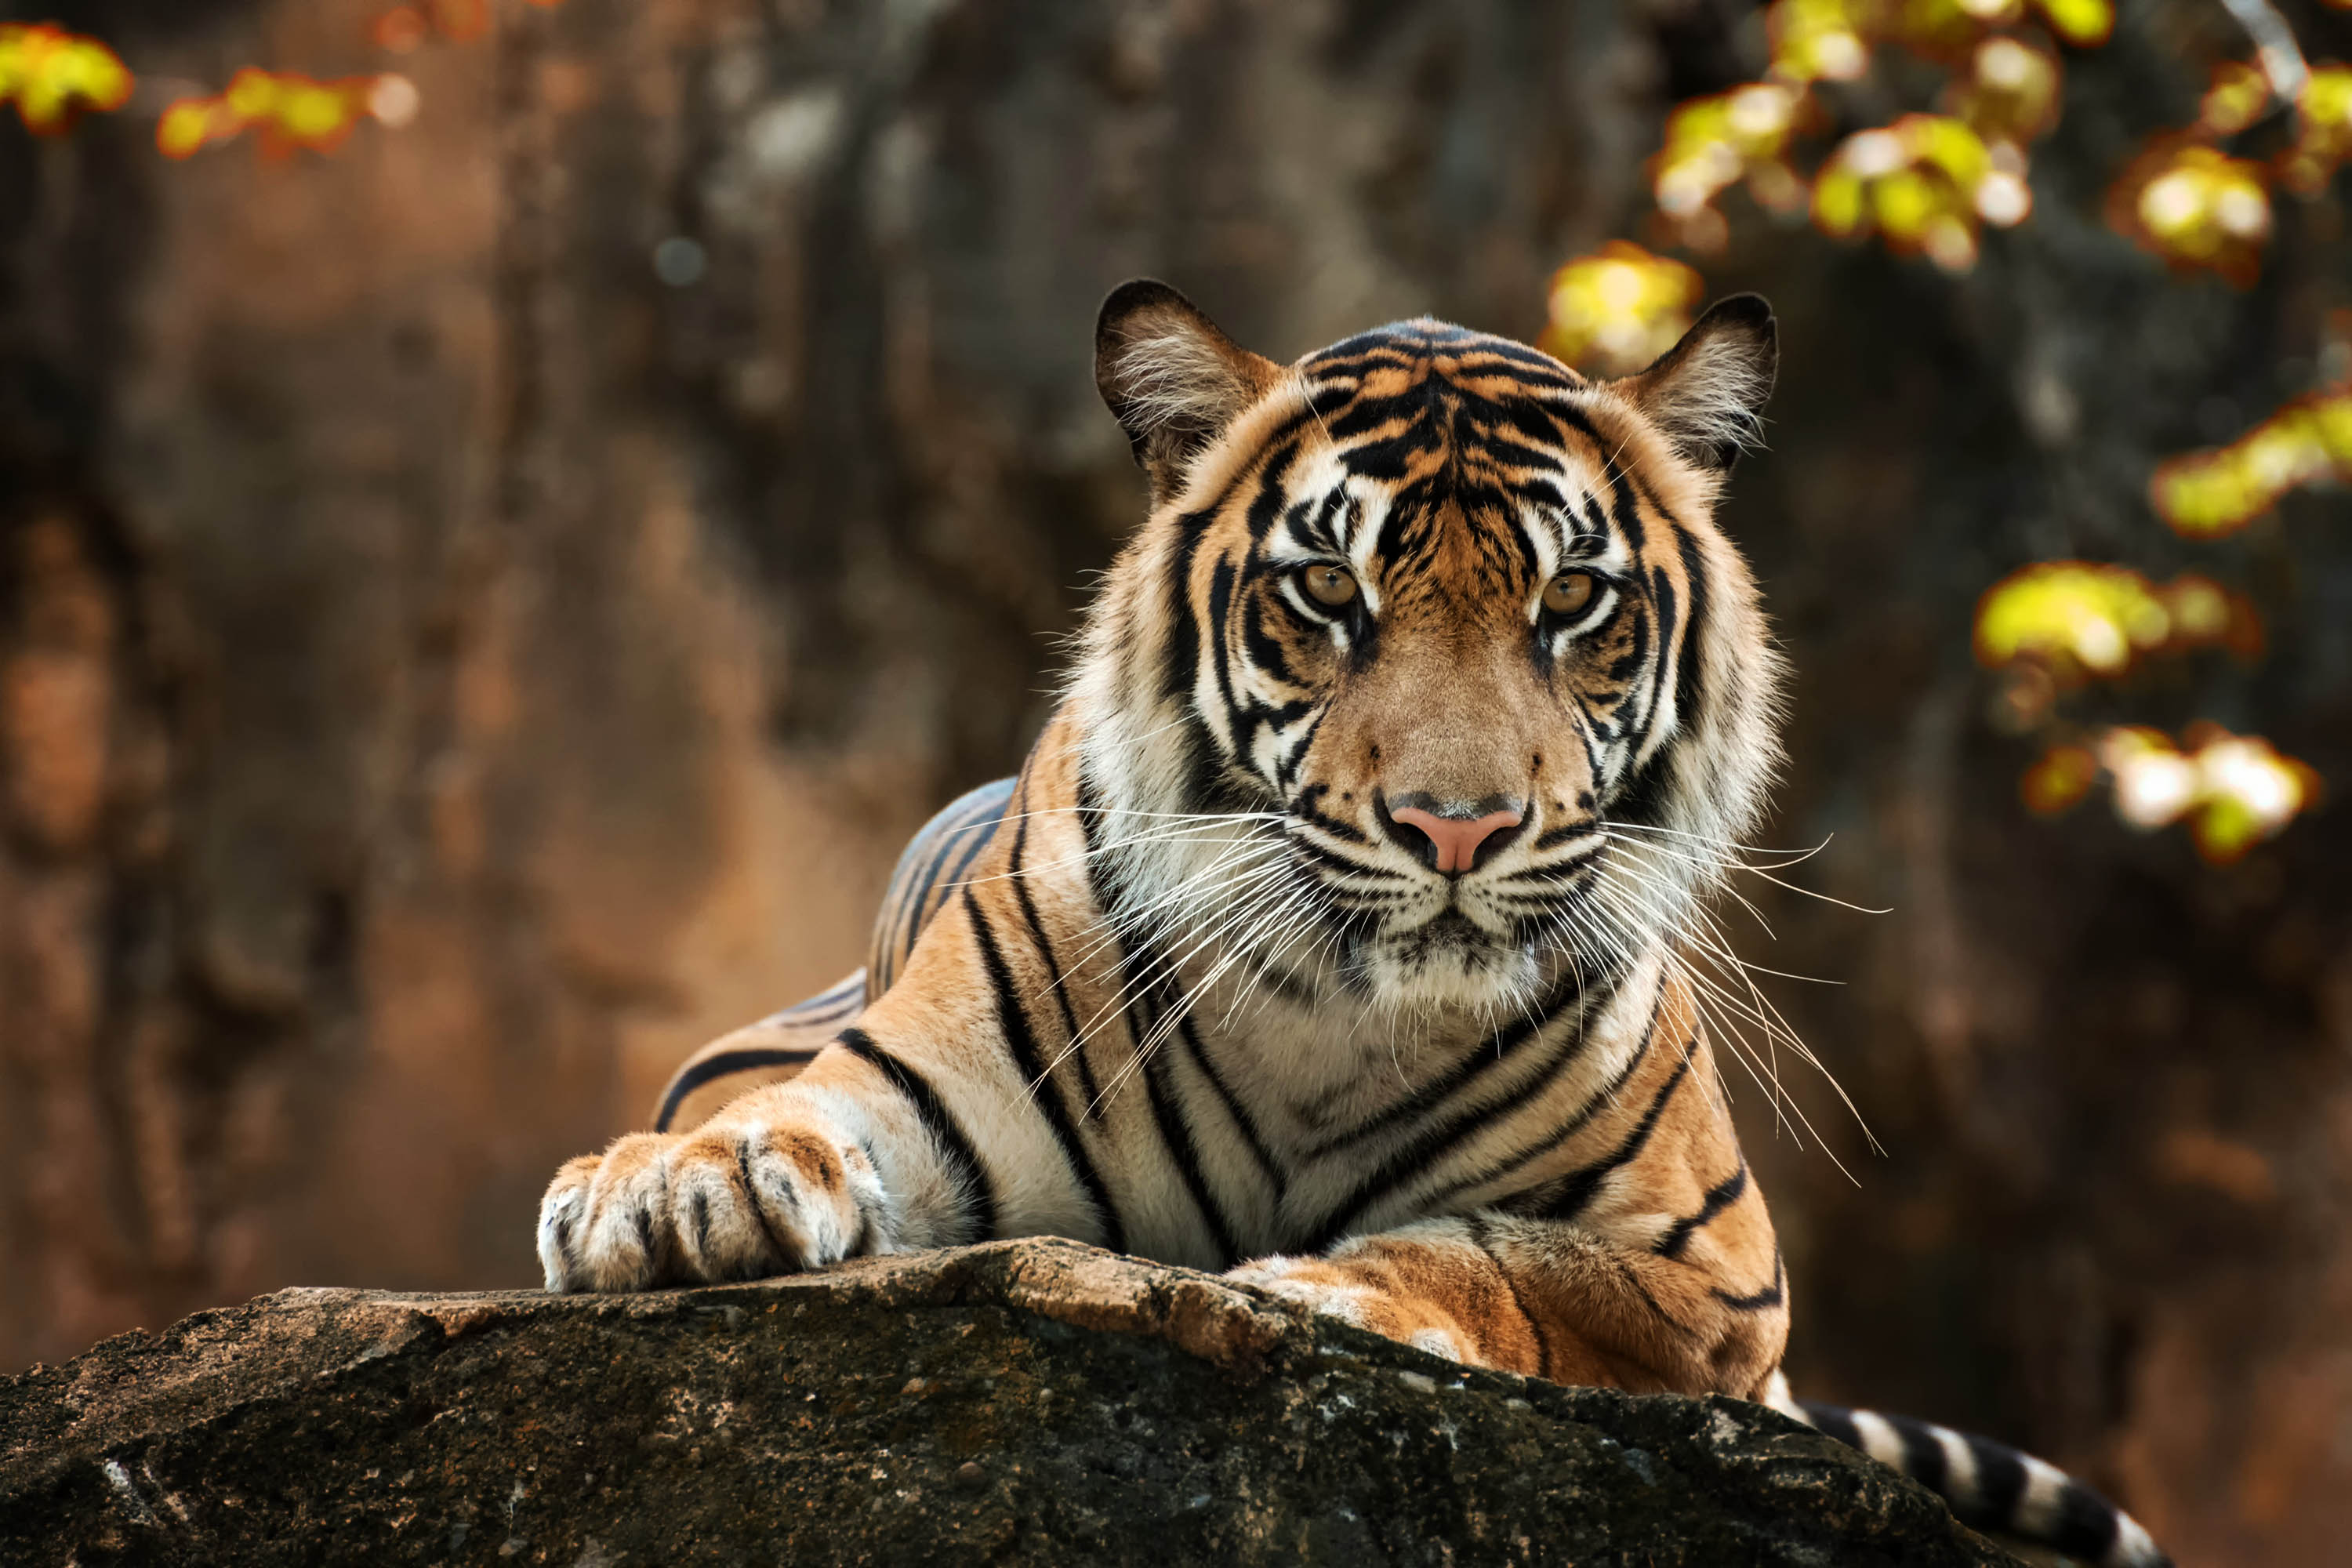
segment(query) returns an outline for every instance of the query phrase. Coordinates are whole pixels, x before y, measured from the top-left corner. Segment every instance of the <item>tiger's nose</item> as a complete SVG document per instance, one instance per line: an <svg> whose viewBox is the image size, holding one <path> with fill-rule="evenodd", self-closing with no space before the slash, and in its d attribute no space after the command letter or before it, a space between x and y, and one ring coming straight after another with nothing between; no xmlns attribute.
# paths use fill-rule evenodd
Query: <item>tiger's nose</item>
<svg viewBox="0 0 2352 1568"><path fill-rule="evenodd" d="M1465 808L1448 809L1428 795L1391 796L1386 812L1401 842L1417 850L1414 835L1425 839L1434 851L1433 868L1442 874L1458 874L1471 869L1481 847L1492 841L1496 834L1517 827L1524 819L1524 810L1518 803L1490 798Z"/></svg>

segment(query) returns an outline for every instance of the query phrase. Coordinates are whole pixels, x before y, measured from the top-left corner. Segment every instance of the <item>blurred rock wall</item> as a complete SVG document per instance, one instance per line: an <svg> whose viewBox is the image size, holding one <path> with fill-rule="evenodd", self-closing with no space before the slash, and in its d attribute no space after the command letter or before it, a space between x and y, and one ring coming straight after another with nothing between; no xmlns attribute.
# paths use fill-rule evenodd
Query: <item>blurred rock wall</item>
<svg viewBox="0 0 2352 1568"><path fill-rule="evenodd" d="M1374 321L1425 311L1530 337L1556 262L1639 225L1664 108L1753 69L1756 18L1727 0L572 0L503 9L493 38L406 57L425 109L399 134L366 128L336 157L266 161L243 145L167 165L128 116L45 143L0 135L0 1366L70 1354L99 1335L295 1281L426 1289L529 1282L531 1205L555 1163L635 1122L667 1068L696 1044L850 968L895 846L936 803L1013 764L1046 708L1058 635L1140 506L1140 486L1091 388L1089 326L1100 293L1138 272L1176 280L1247 343L1286 358ZM2098 194L2147 130L2189 119L2208 55L2243 51L2220 6L2159 0L2069 73L2067 120L2034 162L2038 212L1961 281L1740 212L1709 282L1774 297L1787 362L1770 453L1740 468L1728 523L1756 560L1798 668L1790 777L1771 843L1831 842L1801 879L1883 917L1753 888L1779 940L1741 939L1757 961L1845 983L1774 992L1878 1135L1875 1152L1814 1073L1778 1063L1827 1145L1780 1130L1760 1089L1739 1106L1790 1251L1801 1387L1979 1426L2081 1468L2124 1496L2191 1564L2317 1562L2352 1524L2352 855L2340 809L2224 872L2086 808L2050 825L2015 805L2029 743L2002 731L1968 640L1977 595L2020 562L2064 553L2208 571L2256 595L2273 637L2258 667L2204 656L2077 704L2086 715L2257 729L2338 783L2352 779L2352 557L2341 497L2311 497L2224 547L2170 542L2143 500L2158 457L2229 436L2309 383L2319 320L2352 273L2338 199L2292 205L2259 289L2174 280L2103 228ZM328 75L383 66L362 37L375 0L83 0L43 12L110 38L145 75L215 85L248 62ZM2295 11L2315 53L2352 54L2345 17Z"/></svg>

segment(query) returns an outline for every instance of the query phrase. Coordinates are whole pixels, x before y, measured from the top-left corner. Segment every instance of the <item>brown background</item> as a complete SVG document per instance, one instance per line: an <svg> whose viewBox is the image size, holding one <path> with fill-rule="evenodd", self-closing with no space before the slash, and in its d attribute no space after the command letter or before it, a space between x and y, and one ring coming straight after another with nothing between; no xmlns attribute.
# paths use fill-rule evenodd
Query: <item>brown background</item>
<svg viewBox="0 0 2352 1568"><path fill-rule="evenodd" d="M1139 272L1178 281L1246 342L1285 358L1378 320L1422 311L1532 336L1551 266L1638 225L1664 109L1756 68L1753 14L1709 0L572 0L553 12L509 5L492 38L408 57L425 110L399 134L367 127L339 156L266 163L242 146L166 165L131 115L47 142L0 140L0 1368L71 1354L98 1336L293 1282L431 1288L529 1283L532 1205L554 1163L630 1125L685 1051L851 967L895 846L937 803L1013 765L1045 707L1054 642L1140 505L1140 485L1089 384L1090 313L1108 286ZM2158 457L2235 432L2311 382L2320 320L2352 275L2339 198L2292 205L2258 289L2171 279L2099 224L2103 185L2148 130L2189 119L2208 59L2244 50L2220 5L2158 0L2070 73L2068 119L2035 158L2039 212L1960 281L1737 210L1712 285L1763 288L1781 310L1787 368L1769 454L1741 468L1728 524L1754 556L1798 669L1790 777L1769 842L1832 841L1804 878L1884 917L1773 895L1751 957L1846 984L1779 992L1884 1143L1875 1156L1815 1080L1791 1077L1853 1180L1742 1098L1795 1276L1801 1387L1979 1426L2077 1467L2125 1497L2189 1564L2317 1563L2352 1531L2352 832L2325 811L2232 870L2201 868L2180 835L2131 836L2095 805L2048 825L2014 804L2030 742L2000 732L1967 637L1977 595L2021 561L2068 553L2209 571L2255 594L2272 628L2266 661L2175 660L2070 712L2258 729L2337 783L2352 779L2352 537L2339 491L2217 546L2172 542L2143 500ZM362 39L373 0L89 0L37 9L108 37L145 75L214 85L247 62L330 75L383 65ZM650 259L674 236L703 247L705 277L666 287ZM2352 17L2294 11L2315 54L2352 54Z"/></svg>

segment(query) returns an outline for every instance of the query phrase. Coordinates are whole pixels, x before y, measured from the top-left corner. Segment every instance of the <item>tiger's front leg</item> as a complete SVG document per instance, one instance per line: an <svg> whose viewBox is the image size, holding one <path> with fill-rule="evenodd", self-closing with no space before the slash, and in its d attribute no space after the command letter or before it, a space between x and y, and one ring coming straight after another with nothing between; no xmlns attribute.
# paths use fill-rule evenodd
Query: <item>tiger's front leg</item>
<svg viewBox="0 0 2352 1568"><path fill-rule="evenodd" d="M814 1268L849 1258L972 1240L956 1221L963 1205L942 1189L943 1172L919 1125L887 1099L856 1093L856 1067L835 1051L800 1079L743 1095L700 1127L681 1134L635 1133L561 1168L541 1203L538 1251L549 1291L614 1291L761 1278Z"/></svg>
<svg viewBox="0 0 2352 1568"><path fill-rule="evenodd" d="M1434 1219L1342 1243L1320 1258L1273 1257L1231 1270L1228 1277L1449 1359L1578 1385L1758 1398L1781 1359L1788 1326L1785 1279L1776 1248L1757 1260L1763 1283L1747 1293L1672 1244L1629 1247L1567 1223L1488 1212L1463 1218Z"/></svg>

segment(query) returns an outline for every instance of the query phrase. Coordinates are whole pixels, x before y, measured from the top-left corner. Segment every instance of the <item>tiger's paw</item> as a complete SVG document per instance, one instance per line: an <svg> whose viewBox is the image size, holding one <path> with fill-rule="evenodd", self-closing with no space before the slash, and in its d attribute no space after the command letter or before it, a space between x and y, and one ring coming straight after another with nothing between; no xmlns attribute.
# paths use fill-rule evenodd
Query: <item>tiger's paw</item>
<svg viewBox="0 0 2352 1568"><path fill-rule="evenodd" d="M861 1148L807 1125L784 1123L705 1127L686 1134L635 1134L619 1139L602 1154L574 1159L561 1168L542 1200L538 1229L538 1253L550 1292L631 1290L762 1278L815 1268L849 1257L893 1251L888 1203L872 1163Z"/></svg>
<svg viewBox="0 0 2352 1568"><path fill-rule="evenodd" d="M1350 1279L1324 1259L1276 1255L1226 1270L1225 1278L1259 1288L1278 1298L1356 1326L1379 1330L1372 1318L1379 1293L1372 1287Z"/></svg>
<svg viewBox="0 0 2352 1568"><path fill-rule="evenodd" d="M1276 1255L1226 1270L1224 1278L1255 1287L1319 1314L1405 1342L1432 1354L1474 1365L1486 1364L1473 1342L1449 1312L1433 1303L1398 1296L1362 1270L1331 1259Z"/></svg>

